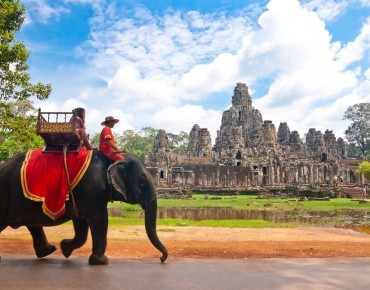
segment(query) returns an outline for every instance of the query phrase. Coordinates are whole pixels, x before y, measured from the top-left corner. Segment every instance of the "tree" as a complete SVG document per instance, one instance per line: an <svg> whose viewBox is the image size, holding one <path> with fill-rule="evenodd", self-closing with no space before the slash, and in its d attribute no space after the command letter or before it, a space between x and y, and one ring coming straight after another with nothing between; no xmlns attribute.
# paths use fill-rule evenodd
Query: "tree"
<svg viewBox="0 0 370 290"><path fill-rule="evenodd" d="M28 100L18 100L14 102L8 102L7 105L9 109L6 113L10 114L1 118L7 122L1 125L0 126L0 161L11 157L21 152L40 147L44 144L42 138L36 135L36 123L37 119L35 115L36 111L32 106L32 102Z"/></svg>
<svg viewBox="0 0 370 290"><path fill-rule="evenodd" d="M0 143L1 148L13 148L8 152L10 156L25 149L31 148L39 141L34 133L35 129L35 117L31 115L35 111L29 98L34 97L40 100L46 100L51 92L51 85L38 83L34 84L30 82L31 77L27 72L29 67L27 63L29 52L23 43L15 38L15 34L19 31L24 21L25 13L25 6L20 4L20 0L1 0L0 3L0 130L1 134ZM36 143L30 142L34 139Z"/></svg>
<svg viewBox="0 0 370 290"><path fill-rule="evenodd" d="M153 150L155 139L158 133L158 130L151 127L145 127L138 131L132 130L128 130L124 131L122 135L115 134L115 141L117 146L126 152L134 154L144 161L145 156L152 152ZM170 145L170 149L174 152L185 152L188 144L189 136L186 132L182 131L177 135L171 133L167 133ZM96 133L92 138L90 142L94 146L98 146L100 134Z"/></svg>
<svg viewBox="0 0 370 290"><path fill-rule="evenodd" d="M348 143L347 152L348 159L349 158L353 158L360 159L362 154L359 148L356 143Z"/></svg>
<svg viewBox="0 0 370 290"><path fill-rule="evenodd" d="M20 30L22 23L23 25L25 14L25 6L20 4L20 0L2 0L0 3L0 68L1 75L0 84L0 92L1 102L12 99L17 100L23 100L34 96L41 100L46 99L51 92L51 85L38 83L34 85L30 83L30 76L27 72L29 67L27 63L29 52L23 43L15 38L15 33Z"/></svg>
<svg viewBox="0 0 370 290"><path fill-rule="evenodd" d="M356 173L363 174L364 174L365 177L370 180L370 162L366 161L365 161L361 163L360 162L358 169L357 168Z"/></svg>
<svg viewBox="0 0 370 290"><path fill-rule="evenodd" d="M168 136L169 141L170 149L175 152L184 152L187 150L187 146L189 142L189 134L183 131L182 131L177 135L178 134L169 133L167 134Z"/></svg>
<svg viewBox="0 0 370 290"><path fill-rule="evenodd" d="M96 133L91 137L90 138L90 143L91 143L93 147L98 147L99 145L100 137L100 133Z"/></svg>
<svg viewBox="0 0 370 290"><path fill-rule="evenodd" d="M370 139L370 103L360 103L352 106L348 107L344 114L343 119L351 120L353 122L349 126L345 132L346 137L348 141L356 144L364 157L369 149L367 145Z"/></svg>
<svg viewBox="0 0 370 290"><path fill-rule="evenodd" d="M153 151L154 141L158 130L150 127L143 127L140 131L136 132L133 130L128 130L124 131L122 135L115 138L117 146L122 149L129 153L132 153L139 157L143 161L146 155Z"/></svg>

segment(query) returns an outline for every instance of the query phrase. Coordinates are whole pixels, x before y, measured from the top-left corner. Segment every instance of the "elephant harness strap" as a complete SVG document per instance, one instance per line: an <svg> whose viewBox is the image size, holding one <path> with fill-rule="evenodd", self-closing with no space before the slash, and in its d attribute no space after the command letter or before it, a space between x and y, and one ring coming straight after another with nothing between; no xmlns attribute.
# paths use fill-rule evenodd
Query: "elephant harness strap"
<svg viewBox="0 0 370 290"><path fill-rule="evenodd" d="M63 147L63 162L66 176L68 185L69 193L71 196L74 212L77 218L78 215L78 212L75 201L70 180L70 177L68 169L66 155L67 157L67 148L68 144L64 144Z"/></svg>

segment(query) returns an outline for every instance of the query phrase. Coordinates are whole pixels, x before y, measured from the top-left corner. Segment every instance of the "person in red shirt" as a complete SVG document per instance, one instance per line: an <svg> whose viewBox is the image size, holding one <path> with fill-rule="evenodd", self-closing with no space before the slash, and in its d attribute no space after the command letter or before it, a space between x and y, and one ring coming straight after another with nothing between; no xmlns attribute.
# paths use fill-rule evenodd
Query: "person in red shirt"
<svg viewBox="0 0 370 290"><path fill-rule="evenodd" d="M115 161L124 160L125 158L124 154L117 146L116 148L113 132L112 134L111 128L113 128L115 124L119 122L120 121L111 116L109 116L104 119L106 120L101 123L101 125L105 127L102 130L100 135L99 146L100 151L107 157L112 160Z"/></svg>

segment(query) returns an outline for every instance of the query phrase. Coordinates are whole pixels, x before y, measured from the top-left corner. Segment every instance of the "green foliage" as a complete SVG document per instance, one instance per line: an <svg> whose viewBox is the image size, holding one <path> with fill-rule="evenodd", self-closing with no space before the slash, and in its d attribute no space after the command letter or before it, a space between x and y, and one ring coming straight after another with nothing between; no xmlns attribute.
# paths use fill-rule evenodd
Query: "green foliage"
<svg viewBox="0 0 370 290"><path fill-rule="evenodd" d="M32 104L29 100L18 100L14 102L8 102L6 105L6 110L0 118L0 160L4 160L13 157L19 153L43 146L44 143L42 138L36 135L36 123L37 119L35 115L36 111L33 109Z"/></svg>
<svg viewBox="0 0 370 290"><path fill-rule="evenodd" d="M370 103L360 103L355 105L348 107L344 114L343 119L351 120L352 122L347 129L345 133L347 140L351 143L355 143L360 151L362 156L366 156L369 152L370 128Z"/></svg>
<svg viewBox="0 0 370 290"><path fill-rule="evenodd" d="M100 133L96 133L92 136L93 137L89 136L90 138L90 142L93 147L98 147L99 145Z"/></svg>
<svg viewBox="0 0 370 290"><path fill-rule="evenodd" d="M115 141L117 146L123 150L128 153L134 154L144 161L145 156L152 152L154 147L155 139L158 133L158 129L155 129L151 127L145 127L138 131L132 130L127 130L122 133L122 135L118 134L115 134ZM178 135L170 133L168 133L168 137L170 145L170 149L174 152L186 152L189 139L189 135L185 132L181 131ZM98 148L99 144L100 133L95 133L90 139L91 144Z"/></svg>
<svg viewBox="0 0 370 290"><path fill-rule="evenodd" d="M170 149L174 152L186 152L188 143L189 143L189 134L183 131L181 131L178 135L171 133L167 133L168 138L169 142Z"/></svg>
<svg viewBox="0 0 370 290"><path fill-rule="evenodd" d="M172 152L179 153L185 153L187 150L187 146L185 144L181 144L183 145L180 145L172 149Z"/></svg>
<svg viewBox="0 0 370 290"><path fill-rule="evenodd" d="M49 95L51 91L51 85L38 83L34 85L30 83L30 75L26 72L29 67L27 63L29 53L24 44L15 38L15 33L19 31L24 21L25 13L25 9L24 5L20 5L20 0L4 0L0 2L0 77L0 103L2 104L7 100L22 100L27 99L32 96L34 96L41 100L46 99Z"/></svg>
<svg viewBox="0 0 370 290"><path fill-rule="evenodd" d="M359 204L348 198L333 198L328 201L310 200L301 201L298 199L283 199L279 198L273 199L260 199L256 196L241 195L235 196L222 196L221 200L219 195L210 195L206 196L202 194L193 194L191 199L158 199L158 207L165 208L228 208L246 210L258 210L281 211L327 211L349 209L364 210L368 211L370 208L370 203ZM120 208L126 213L130 207L130 211L134 211L141 212L141 208L137 205L133 206L120 202L114 202L109 204L109 207Z"/></svg>
<svg viewBox="0 0 370 290"><path fill-rule="evenodd" d="M356 173L364 174L365 177L370 180L370 162L366 161L365 161L361 163L360 162L358 169L357 168Z"/></svg>
<svg viewBox="0 0 370 290"><path fill-rule="evenodd" d="M133 130L128 130L124 131L122 135L115 134L115 141L117 146L126 152L134 154L143 160L146 155L153 150L153 146L156 134L157 134L157 130L150 127L146 127L141 129L141 130L137 132ZM96 147L100 146L99 145L100 133L95 133L90 139L91 144Z"/></svg>
<svg viewBox="0 0 370 290"><path fill-rule="evenodd" d="M128 130L124 131L122 135L116 138L116 143L118 147L129 153L134 154L144 161L145 156L150 152L152 152L155 138L158 130L154 129L150 127L146 127L141 129L141 130L137 132L133 130Z"/></svg>
<svg viewBox="0 0 370 290"><path fill-rule="evenodd" d="M33 148L40 144L40 140L35 133L35 117L31 115L35 112L32 103L29 99L35 97L40 100L47 99L51 92L51 85L38 83L34 84L30 82L31 77L27 72L29 67L27 63L29 53L24 44L15 38L15 33L20 30L24 20L25 14L25 6L21 5L19 0L1 0L0 3L0 134L0 141L1 159L7 158L25 150Z"/></svg>
<svg viewBox="0 0 370 290"><path fill-rule="evenodd" d="M117 146L122 149L129 153L134 154L144 161L145 156L152 152L154 146L155 140L158 130L150 127L145 127L138 131L132 130L128 130L124 131L122 135L115 135L115 138ZM179 135L168 133L170 148L175 152L185 152L186 150L189 137L187 133L182 130ZM99 142L99 136L94 135L94 136L91 142L94 145Z"/></svg>
<svg viewBox="0 0 370 290"><path fill-rule="evenodd" d="M359 204L354 202L350 199L345 198L335 199L331 199L328 201L311 200L301 201L297 199L283 199L279 198L273 199L260 199L256 196L241 195L237 196L223 196L222 199L212 199L221 197L216 195L209 195L207 199L203 194L193 194L193 199L184 200L178 199L158 199L158 207L186 208L196 207L203 208L225 207L237 209L280 211L291 211L295 210L304 211L310 210L315 211L326 211L347 209L368 210L370 209L370 204Z"/></svg>
<svg viewBox="0 0 370 290"><path fill-rule="evenodd" d="M366 146L365 152L366 152L365 160L370 160L370 138L368 141L367 139Z"/></svg>
<svg viewBox="0 0 370 290"><path fill-rule="evenodd" d="M347 157L349 158L353 158L360 159L362 154L362 153L360 149L357 145L356 143L349 143L347 149Z"/></svg>
<svg viewBox="0 0 370 290"><path fill-rule="evenodd" d="M28 140L26 141L28 142L20 142L13 140L8 140L4 142L0 145L0 161L8 159L22 152L23 152L27 151L31 149L35 149L43 146L44 144L44 140L40 137L35 134L32 139Z"/></svg>

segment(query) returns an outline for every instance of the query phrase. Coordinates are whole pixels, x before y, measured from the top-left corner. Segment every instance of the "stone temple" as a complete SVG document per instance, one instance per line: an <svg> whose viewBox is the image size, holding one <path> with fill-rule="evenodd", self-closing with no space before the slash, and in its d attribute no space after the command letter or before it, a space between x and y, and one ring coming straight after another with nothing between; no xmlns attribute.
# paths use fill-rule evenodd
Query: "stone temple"
<svg viewBox="0 0 370 290"><path fill-rule="evenodd" d="M326 180L338 180L343 184L362 184L363 180L355 171L360 161L348 159L346 144L342 138L336 138L331 130L327 130L323 133L312 127L306 134L304 143L297 130L291 131L286 122L281 122L277 129L271 120L264 120L260 111L254 108L246 84L238 83L235 87L231 102L231 107L223 113L220 128L213 146L209 130L196 124L191 129L186 155L170 152L167 134L164 130L159 130L155 142L153 152L147 156L145 162L147 167L151 172L158 187L203 188L226 188L243 189L257 187L270 187L286 185L314 185L325 184Z"/></svg>

